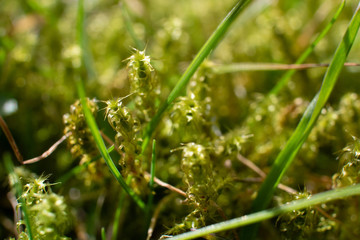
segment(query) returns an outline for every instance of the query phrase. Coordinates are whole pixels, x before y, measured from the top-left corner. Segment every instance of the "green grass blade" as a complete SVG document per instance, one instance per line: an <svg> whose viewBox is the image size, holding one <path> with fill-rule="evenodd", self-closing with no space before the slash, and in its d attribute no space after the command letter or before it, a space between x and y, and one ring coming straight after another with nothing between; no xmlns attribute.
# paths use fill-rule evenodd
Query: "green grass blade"
<svg viewBox="0 0 360 240"><path fill-rule="evenodd" d="M101 155L105 161L113 175L123 188L137 204L141 209L145 210L145 204L125 182L121 174L116 167L109 154L107 150L103 140L101 136L94 118L91 113L90 109L88 108L86 99L85 92L82 81L80 79L76 81L78 93L79 95L86 121L90 129Z"/></svg>
<svg viewBox="0 0 360 240"><path fill-rule="evenodd" d="M294 132L281 152L276 159L270 172L261 187L256 198L253 203L252 211L255 212L265 209L268 205L278 184L294 158L311 131L323 107L327 101L333 89L348 54L354 41L360 25L359 5L354 14L347 29L345 34L336 51L328 69L324 77L320 91L314 98L308 107ZM252 239L255 237L257 226L251 226L243 232L246 235L245 239Z"/></svg>
<svg viewBox="0 0 360 240"><path fill-rule="evenodd" d="M120 2L121 14L122 14L125 25L126 28L130 36L133 40L137 49L141 50L144 49L144 44L137 36L134 30L132 22L130 17L129 14L128 8L124 0Z"/></svg>
<svg viewBox="0 0 360 240"><path fill-rule="evenodd" d="M149 185L150 189L150 193L146 209L146 215L147 227L150 223L151 217L151 210L153 205L154 191L154 179L155 175L156 157L156 151L155 153L156 147L156 141L154 138L152 148L152 156L151 165L150 178Z"/></svg>
<svg viewBox="0 0 360 240"><path fill-rule="evenodd" d="M113 240L117 240L118 239L118 235L120 219L122 209L124 205L125 197L126 196L124 193L123 188L122 191L121 190L120 195L114 218L113 224L112 235L111 239ZM129 184L130 184L132 178L130 174L127 178L126 183Z"/></svg>
<svg viewBox="0 0 360 240"><path fill-rule="evenodd" d="M294 64L299 64L303 63L306 59L313 51L316 46L321 40L328 32L334 24L337 19L342 11L345 5L346 0L343 0L337 10L330 22L329 22L323 30L297 60ZM270 95L272 94L276 94L287 84L291 77L296 71L297 70L288 70L282 77L279 81L269 93Z"/></svg>
<svg viewBox="0 0 360 240"><path fill-rule="evenodd" d="M235 63L223 65L217 65L209 66L209 69L212 73L217 74L222 74L239 72L250 71L272 71L291 70L295 70L293 71L314 68L324 68L329 66L330 65L325 63L317 64L313 63L301 64L288 64L266 63L247 63L243 62L245 63ZM344 66L360 66L360 64L356 63L344 63Z"/></svg>
<svg viewBox="0 0 360 240"><path fill-rule="evenodd" d="M106 234L105 229L103 226L101 229L101 238L102 240L106 240Z"/></svg>
<svg viewBox="0 0 360 240"><path fill-rule="evenodd" d="M107 150L96 123L94 118L92 115L90 110L87 105L85 91L81 78L76 81L77 90L83 109L86 121L90 129L101 155L105 161L113 175L127 193L128 193L141 209L145 210L145 204L125 182L121 174L116 167L109 154ZM81 48L82 62L86 69L88 77L94 76L94 70L92 66L90 50L89 52L86 38L84 22L85 22L85 15L83 3L83 0L79 0L78 6L77 25L78 42Z"/></svg>
<svg viewBox="0 0 360 240"><path fill-rule="evenodd" d="M22 196L22 187L18 177L14 171L14 167L11 158L9 154L5 154L4 157L4 161L5 167L8 173L9 177L14 184L15 192L16 190L16 195L21 204L21 208L23 215L27 233L29 240L33 240L29 216L28 215L27 207L25 201Z"/></svg>
<svg viewBox="0 0 360 240"><path fill-rule="evenodd" d="M181 92L186 86L198 68L205 59L216 47L225 34L228 30L230 26L235 20L241 11L251 0L239 0L236 4L220 24L200 50L180 79L169 95L165 102L161 105L159 109L153 118L148 125L145 132L144 139L142 146L143 153L145 149L150 140L152 134L155 129L159 123L164 113L175 99L180 96Z"/></svg>
<svg viewBox="0 0 360 240"><path fill-rule="evenodd" d="M90 79L95 79L96 75L96 72L94 66L92 55L88 45L87 36L85 30L85 17L84 2L83 0L79 0L78 2L77 23L77 40L82 52L81 56L83 64L86 70L86 74L89 80Z"/></svg>
<svg viewBox="0 0 360 240"><path fill-rule="evenodd" d="M245 226L251 224L273 218L279 215L296 210L300 210L311 206L324 203L335 200L357 195L360 195L360 184L355 185L328 191L316 194L309 198L305 199L296 200L280 206L271 209L265 210L244 216L208 226L200 229L175 236L170 239L175 240L181 240L192 239L211 234L232 229Z"/></svg>

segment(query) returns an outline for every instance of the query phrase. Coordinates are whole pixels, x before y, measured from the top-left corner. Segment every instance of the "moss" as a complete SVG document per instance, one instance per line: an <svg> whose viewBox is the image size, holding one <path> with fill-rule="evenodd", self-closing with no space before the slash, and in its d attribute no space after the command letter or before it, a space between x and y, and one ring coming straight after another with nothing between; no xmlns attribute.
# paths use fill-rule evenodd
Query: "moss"
<svg viewBox="0 0 360 240"><path fill-rule="evenodd" d="M213 70L220 65L235 63L293 63L331 17L339 2L322 0L318 2L296 0L250 6L219 46L199 68L179 97L169 107L152 137L157 140L156 177L181 190L176 193L155 183L153 213L160 209L153 236L159 237L166 233L173 235L247 214L263 179L250 168L239 161L239 154L248 159L266 174L296 127L310 100L318 91L324 70L317 68L298 71L287 85L276 95L267 95L283 74L278 71L245 71L220 74ZM81 49L76 43L77 30L75 26L77 5L70 1L6 1L0 11L0 96L17 101L19 110L5 118L25 158L38 155L51 145L63 134L67 135L68 148L61 147L47 159L32 165L30 169L38 173L52 173L54 178L70 173L69 180L51 190L45 178L37 179L32 172L19 168L15 171L21 178L33 223L39 239L62 239L69 228L74 239L86 234L93 239L99 238L101 226L110 234L110 229L119 227L120 239L139 239L144 237L146 223L141 212L128 200L122 210L119 226L112 226L116 204L120 190L99 153L85 120L79 101L74 102L75 96L74 82L83 70L82 65ZM95 77L86 81L87 95L102 100L88 99L88 104L101 130L108 137L107 146L115 144L116 150L110 153L121 173L132 178L129 185L145 202L151 193L148 187L151 150L141 148L146 127L174 87L180 76L233 3L229 0L166 1L162 0L142 1L121 1L127 8L121 8L117 1L85 1L86 20L84 26L94 64ZM360 101L356 70L345 68L327 106L323 110L314 128L281 183L301 192L295 195L278 190L272 205L306 197L321 191L359 183L359 136ZM316 238L349 239L359 237L358 217L358 199L352 198L317 208L313 207L286 214L263 227L263 238L307 239ZM339 33L345 29L356 3L350 2L328 36L316 46L307 63L327 63L339 41ZM64 202L69 202L78 224L77 228L67 222L72 219ZM134 42L125 25L130 24L140 44ZM353 55L349 55L349 61L356 60L360 45L354 44ZM5 217L11 218L9 204L1 202ZM67 163L60 170L54 162L65 159ZM233 233L227 232L220 235L230 239L237 238ZM1 144L1 151L10 152L10 146ZM25 232L21 232L18 239L29 239ZM132 48L135 44L147 47L141 50ZM5 144L6 138L0 134L0 142ZM130 18L121 16L124 9ZM161 202L170 195L171 201Z"/></svg>

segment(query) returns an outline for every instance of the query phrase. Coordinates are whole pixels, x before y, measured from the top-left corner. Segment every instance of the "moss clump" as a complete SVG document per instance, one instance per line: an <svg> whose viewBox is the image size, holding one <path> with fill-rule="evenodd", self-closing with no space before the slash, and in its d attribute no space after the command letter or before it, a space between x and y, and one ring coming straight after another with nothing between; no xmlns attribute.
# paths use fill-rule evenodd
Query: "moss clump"
<svg viewBox="0 0 360 240"><path fill-rule="evenodd" d="M47 182L47 177L43 176L37 177L33 175L30 177L20 175L20 178L23 185L23 192L20 197L24 200L26 207L31 229L32 239L38 240L45 239L63 240L68 239L71 239L63 235L72 227L72 216L63 196L56 194L51 191L51 184ZM19 239L30 239L27 231L20 232ZM17 223L18 229L25 223L21 220ZM16 173L23 172L23 170L19 171L20 167L15 170ZM23 206L20 203L18 210Z"/></svg>

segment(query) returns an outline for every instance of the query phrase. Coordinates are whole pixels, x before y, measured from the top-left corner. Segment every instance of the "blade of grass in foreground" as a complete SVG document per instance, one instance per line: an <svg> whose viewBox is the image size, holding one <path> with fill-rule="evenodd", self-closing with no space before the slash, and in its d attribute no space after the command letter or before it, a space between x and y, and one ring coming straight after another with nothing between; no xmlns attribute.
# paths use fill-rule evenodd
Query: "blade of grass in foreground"
<svg viewBox="0 0 360 240"><path fill-rule="evenodd" d="M78 93L79 95L86 121L89 127L94 138L96 144L103 158L108 166L110 170L113 175L123 188L137 204L141 209L145 210L145 205L143 201L139 197L125 182L121 174L116 167L111 158L107 150L98 128L89 108L88 109L85 93L84 87L82 82L80 79L76 81Z"/></svg>
<svg viewBox="0 0 360 240"><path fill-rule="evenodd" d="M186 86L195 72L208 55L214 50L230 27L241 11L251 0L240 0L232 9L220 24L200 50L180 79L169 95L165 102L161 105L159 109L155 115L147 126L143 139L142 150L143 153L148 144L152 134L159 123L164 113L170 105L181 93L181 92Z"/></svg>
<svg viewBox="0 0 360 240"><path fill-rule="evenodd" d="M87 105L85 90L81 78L76 81L77 90L83 109L86 121L90 129L101 155L105 161L113 175L123 188L130 196L142 210L145 210L145 204L139 197L125 182L121 174L116 167L109 154L107 150L96 123L94 118L90 110ZM90 52L88 48L87 41L84 24L85 24L85 15L83 3L83 0L79 0L78 5L77 25L78 43L81 49L82 65L85 66L88 78L95 75Z"/></svg>
<svg viewBox="0 0 360 240"><path fill-rule="evenodd" d="M320 41L328 32L334 24L337 19L342 11L345 5L346 0L343 0L340 5L338 9L333 17L323 30L316 38L312 43L302 54L297 60L294 64L299 64L303 63L306 59L313 51L315 47ZM269 95L274 94L276 94L287 84L291 77L296 71L297 70L288 70L282 77L279 81L269 93Z"/></svg>
<svg viewBox="0 0 360 240"><path fill-rule="evenodd" d="M192 239L203 236L215 233L232 229L244 226L269 219L270 219L281 214L286 213L291 211L303 209L315 205L325 203L331 201L348 197L356 195L360 195L360 184L355 185L319 193L311 197L306 199L296 200L280 206L271 209L265 210L233 219L201 228L195 231L189 232L175 236L170 239L175 240L179 240Z"/></svg>
<svg viewBox="0 0 360 240"><path fill-rule="evenodd" d="M33 240L31 227L26 204L22 196L22 187L21 185L18 177L14 171L14 167L11 158L9 154L5 154L4 159L4 164L9 176L9 179L14 183L14 187L16 192L16 195L19 200L21 204L21 208L23 215L27 233L28 233L29 240Z"/></svg>
<svg viewBox="0 0 360 240"><path fill-rule="evenodd" d="M304 142L310 133L323 107L327 101L333 89L337 79L353 44L360 25L360 2L342 39L337 49L323 80L323 83L319 92L310 103L297 127L285 146L276 159L270 172L261 187L256 198L253 203L252 212L260 211L266 208L269 204L275 190L281 179ZM244 239L254 239L256 235L258 224L247 227L244 231Z"/></svg>

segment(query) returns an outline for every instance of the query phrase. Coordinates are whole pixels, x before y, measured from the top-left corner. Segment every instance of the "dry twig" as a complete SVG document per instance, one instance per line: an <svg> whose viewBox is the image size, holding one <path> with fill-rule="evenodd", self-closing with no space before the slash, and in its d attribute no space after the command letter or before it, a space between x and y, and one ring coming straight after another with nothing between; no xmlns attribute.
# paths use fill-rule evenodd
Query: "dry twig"
<svg viewBox="0 0 360 240"><path fill-rule="evenodd" d="M71 133L66 133L68 134L64 135L56 142L46 151L41 155L37 157L27 160L24 161L23 164L29 164L34 163L46 158L54 152L59 145L71 135Z"/></svg>
<svg viewBox="0 0 360 240"><path fill-rule="evenodd" d="M18 161L22 164L29 164L37 162L45 158L46 158L53 153L56 149L65 139L71 135L71 133L66 133L68 134L64 135L56 142L46 151L41 155L37 157L30 159L24 161L22 156L12 135L6 123L2 117L0 115L0 125L13 150Z"/></svg>
<svg viewBox="0 0 360 240"><path fill-rule="evenodd" d="M12 135L6 123L2 117L0 115L0 125L3 131L11 146L13 150L18 161L22 164L23 164L23 158L20 152Z"/></svg>
<svg viewBox="0 0 360 240"><path fill-rule="evenodd" d="M238 154L237 157L239 161L245 165L258 174L261 178L261 180L264 180L266 176L266 174L258 167L251 161L240 154ZM287 186L280 183L279 185L278 183L278 188L287 192L291 194L295 194L299 192L292 188Z"/></svg>

